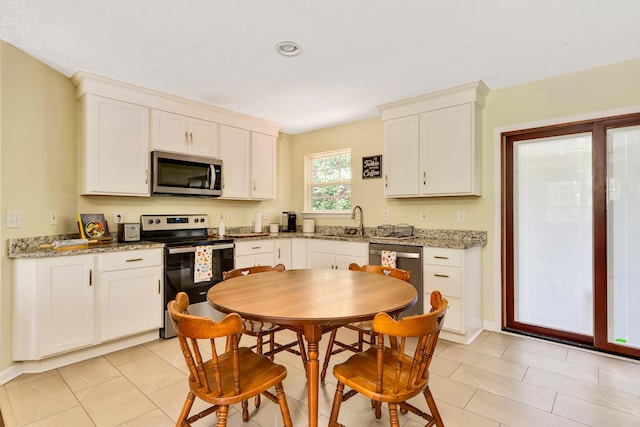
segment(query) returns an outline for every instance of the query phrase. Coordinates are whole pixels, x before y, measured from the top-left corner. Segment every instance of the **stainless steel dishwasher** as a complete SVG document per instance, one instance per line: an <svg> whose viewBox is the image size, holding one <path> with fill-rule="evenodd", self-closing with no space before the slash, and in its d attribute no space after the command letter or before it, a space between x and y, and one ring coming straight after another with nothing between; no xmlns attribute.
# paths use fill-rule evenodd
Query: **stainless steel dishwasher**
<svg viewBox="0 0 640 427"><path fill-rule="evenodd" d="M396 267L410 272L410 282L416 289L418 296L418 300L415 305L408 310L401 313L400 317L404 317L423 313L423 301L424 297L423 293L422 260L422 247L405 245L391 244L371 243L369 246L369 264L381 265L381 257L382 251L391 251L396 252Z"/></svg>

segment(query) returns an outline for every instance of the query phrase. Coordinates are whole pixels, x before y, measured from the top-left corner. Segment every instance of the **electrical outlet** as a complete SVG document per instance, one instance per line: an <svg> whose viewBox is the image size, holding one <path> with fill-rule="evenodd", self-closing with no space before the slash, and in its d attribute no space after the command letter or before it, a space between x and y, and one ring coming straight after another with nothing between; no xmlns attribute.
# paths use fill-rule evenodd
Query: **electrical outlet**
<svg viewBox="0 0 640 427"><path fill-rule="evenodd" d="M57 215L55 211L50 211L50 221L49 219L50 225L56 225L57 223Z"/></svg>
<svg viewBox="0 0 640 427"><path fill-rule="evenodd" d="M383 213L383 221L389 221L389 212L388 210L384 210Z"/></svg>
<svg viewBox="0 0 640 427"><path fill-rule="evenodd" d="M464 210L458 210L456 214L458 223L459 222L464 222L466 218L466 214Z"/></svg>
<svg viewBox="0 0 640 427"><path fill-rule="evenodd" d="M6 214L6 227L9 228L18 228L22 227L22 220L21 211L7 211Z"/></svg>
<svg viewBox="0 0 640 427"><path fill-rule="evenodd" d="M264 220L268 220L269 218L269 212L268 210L264 210L263 213L263 218Z"/></svg>
<svg viewBox="0 0 640 427"><path fill-rule="evenodd" d="M232 211L228 211L227 214L227 219L228 221L232 221L233 220L233 216Z"/></svg>
<svg viewBox="0 0 640 427"><path fill-rule="evenodd" d="M421 217L421 218L423 222L427 220L427 214L426 212L422 212Z"/></svg>
<svg viewBox="0 0 640 427"><path fill-rule="evenodd" d="M115 212L114 213L114 222L117 224L123 223L124 221L124 217L122 212L118 211L117 211Z"/></svg>

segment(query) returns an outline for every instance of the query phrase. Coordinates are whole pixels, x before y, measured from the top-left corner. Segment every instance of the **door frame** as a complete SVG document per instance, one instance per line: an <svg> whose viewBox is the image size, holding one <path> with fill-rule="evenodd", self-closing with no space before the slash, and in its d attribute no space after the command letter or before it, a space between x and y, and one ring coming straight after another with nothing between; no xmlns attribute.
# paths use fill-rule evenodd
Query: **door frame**
<svg viewBox="0 0 640 427"><path fill-rule="evenodd" d="M494 275L493 286L494 322L485 322L485 329L490 329L496 331L503 331L506 316L505 289L506 266L504 262L505 244L506 238L503 234L503 216L504 212L502 192L504 187L505 175L503 169L504 162L503 155L503 134L521 130L557 126L564 126L568 124L599 120L634 114L640 114L640 105L554 118L508 125L493 128L493 157L494 201L493 241L494 245L493 256ZM600 350L638 358L627 353L628 347L620 346L607 342L603 343L597 338L596 329L603 327L594 320L594 339ZM606 261L603 269L600 265L599 270L594 272L594 280L602 280L602 273L606 281ZM594 204L599 203L597 209L606 209L606 195L603 200L594 200ZM603 308L595 303L594 312ZM603 300L594 293L594 301ZM596 170L595 173L606 173L606 171L600 171ZM601 246L594 244L594 256L597 246Z"/></svg>

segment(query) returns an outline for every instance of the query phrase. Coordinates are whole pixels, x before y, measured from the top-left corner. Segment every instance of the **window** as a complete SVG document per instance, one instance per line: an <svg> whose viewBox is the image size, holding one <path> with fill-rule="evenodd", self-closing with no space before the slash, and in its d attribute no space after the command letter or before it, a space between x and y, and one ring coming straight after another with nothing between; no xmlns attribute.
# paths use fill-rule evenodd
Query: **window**
<svg viewBox="0 0 640 427"><path fill-rule="evenodd" d="M322 213L337 213L350 212L351 208L351 149L311 154L305 156L305 207L307 212Z"/></svg>

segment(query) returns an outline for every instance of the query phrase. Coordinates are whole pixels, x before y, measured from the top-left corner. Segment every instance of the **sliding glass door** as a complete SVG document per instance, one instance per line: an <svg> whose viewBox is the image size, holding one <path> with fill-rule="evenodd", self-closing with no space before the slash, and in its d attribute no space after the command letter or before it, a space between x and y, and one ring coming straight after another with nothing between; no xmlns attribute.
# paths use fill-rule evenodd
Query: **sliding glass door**
<svg viewBox="0 0 640 427"><path fill-rule="evenodd" d="M608 304L608 342L631 347L640 348L640 278L640 126L612 129L607 131L608 170L607 224Z"/></svg>
<svg viewBox="0 0 640 427"><path fill-rule="evenodd" d="M640 116L629 116L549 128L527 130L503 135L503 157L504 179L503 204L505 329L567 341L629 355L640 356L640 310L634 309L640 306L640 187Z"/></svg>

